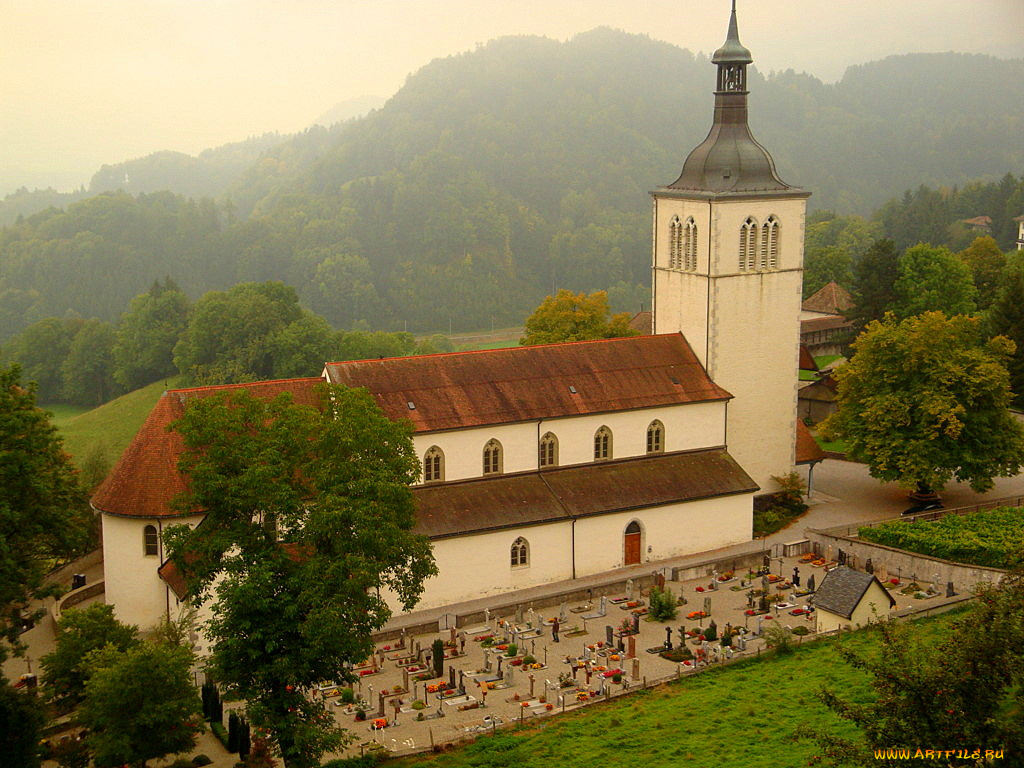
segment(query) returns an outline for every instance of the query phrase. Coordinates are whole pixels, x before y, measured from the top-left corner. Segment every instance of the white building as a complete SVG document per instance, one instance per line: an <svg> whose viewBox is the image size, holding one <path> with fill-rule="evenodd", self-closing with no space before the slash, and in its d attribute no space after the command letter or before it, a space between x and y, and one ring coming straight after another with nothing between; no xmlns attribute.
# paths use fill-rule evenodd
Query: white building
<svg viewBox="0 0 1024 768"><path fill-rule="evenodd" d="M418 531L430 537L440 574L427 582L420 607L428 607L722 547L751 539L753 495L773 489L772 475L788 474L797 462L821 457L796 415L804 214L807 193L782 183L767 152L751 137L747 123L746 69L751 55L739 42L734 10L726 43L713 57L719 73L713 126L706 140L690 154L677 181L654 192L653 278L655 335L499 350L327 364L322 375L332 382L368 388L388 417L411 419L425 472L416 488ZM164 563L160 533L167 524L198 523L202 514L176 514L169 502L184 485L175 468L182 440L167 428L190 399L233 387L168 391L92 501L103 517L106 595L121 620L147 626L175 608L180 583ZM312 403L315 378L238 385L263 398L288 390L298 402Z"/></svg>

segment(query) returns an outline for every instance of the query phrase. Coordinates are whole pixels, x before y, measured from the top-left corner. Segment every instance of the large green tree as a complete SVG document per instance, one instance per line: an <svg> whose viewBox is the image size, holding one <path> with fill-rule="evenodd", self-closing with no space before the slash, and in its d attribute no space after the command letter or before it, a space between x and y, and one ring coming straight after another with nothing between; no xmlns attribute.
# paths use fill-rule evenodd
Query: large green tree
<svg viewBox="0 0 1024 768"><path fill-rule="evenodd" d="M892 240L882 239L873 243L861 259L853 265L853 291L854 306L847 316L860 331L870 322L883 319L886 311L890 310L895 300L894 286L899 274L899 255Z"/></svg>
<svg viewBox="0 0 1024 768"><path fill-rule="evenodd" d="M853 279L852 266L853 262L848 251L840 246L831 245L808 249L805 264L803 280L803 297L808 298L828 283L833 281L847 289L851 286Z"/></svg>
<svg viewBox="0 0 1024 768"><path fill-rule="evenodd" d="M55 649L41 658L40 664L42 671L42 678L52 699L61 706L70 706L78 703L84 698L86 681L90 674L89 654L108 646L119 652L124 652L138 642L138 627L123 624L116 619L111 605L95 603L84 608L67 610L57 623Z"/></svg>
<svg viewBox="0 0 1024 768"><path fill-rule="evenodd" d="M242 391L192 402L176 426L187 447L178 467L189 479L189 491L176 502L180 510L202 510L207 516L199 528L175 527L166 534L171 559L184 574L192 600L197 606L213 595L213 617L205 627L213 642L212 662L217 679L231 686L248 704L251 722L271 732L287 766L318 766L318 756L345 741L331 717L308 696L317 682L352 678L348 666L372 653L371 633L381 628L392 613L384 592L391 593L392 604L408 609L417 602L425 578L436 572L428 540L412 533L416 515L409 485L419 476L419 463L411 444L411 426L387 420L367 392L323 385L321 409L294 404L287 396L263 402Z"/></svg>
<svg viewBox="0 0 1024 768"><path fill-rule="evenodd" d="M954 254L945 247L934 248L926 244L918 244L906 250L899 260L899 275L894 286L895 300L891 310L898 316L903 318L929 311L939 311L949 316L973 313L977 307L977 293L970 268Z"/></svg>
<svg viewBox="0 0 1024 768"><path fill-rule="evenodd" d="M123 651L110 644L88 655L86 659L90 672L85 684L85 697L77 716L88 729L88 744L98 768L119 766L128 763L144 768L148 760L191 750L202 721L202 703L191 673L193 659L191 651L185 647L144 641Z"/></svg>
<svg viewBox="0 0 1024 768"><path fill-rule="evenodd" d="M147 293L135 297L126 312L122 314L117 331L117 340L113 350L115 364L114 377L125 389L132 390L176 373L173 358L173 349L187 326L190 303L185 293L168 277L153 284Z"/></svg>
<svg viewBox="0 0 1024 768"><path fill-rule="evenodd" d="M111 324L96 319L92 319L85 322L75 335L61 367L64 398L70 402L92 407L100 405L113 397L121 391L114 379L114 360L113 351L117 333Z"/></svg>
<svg viewBox="0 0 1024 768"><path fill-rule="evenodd" d="M960 259L970 268L975 286L978 293L978 304L981 309L987 308L995 298L1001 281L1001 277L1006 265L1006 258L993 237L986 236L975 238L968 247L957 254Z"/></svg>
<svg viewBox="0 0 1024 768"><path fill-rule="evenodd" d="M850 701L840 691L828 690L819 694L822 701L842 718L858 726L859 738L849 739L818 733L806 734L822 743L825 760L836 766L889 766L896 768L914 763L888 750L909 748L911 755L919 748L973 750L1001 750L1008 765L1024 752L1024 572L1018 567L997 586L984 586L966 614L956 622L942 642L924 647L910 642L908 629L893 622L883 622L875 629L881 634L880 653L868 656L837 646L839 653L850 664L868 674L874 693L864 701ZM996 763L953 753L936 763L946 766L976 766Z"/></svg>
<svg viewBox="0 0 1024 768"><path fill-rule="evenodd" d="M1011 394L1006 363L1013 351L1014 343L1003 337L984 340L980 320L961 315L950 318L936 311L899 321L892 316L871 323L853 345L855 355L837 373L839 410L822 424L825 432L845 439L849 456L867 462L872 476L922 490L939 490L950 478L969 483L977 492L992 488L994 476L1015 476L1024 460L1024 430L1008 410Z"/></svg>
<svg viewBox="0 0 1024 768"><path fill-rule="evenodd" d="M0 661L21 647L18 641L23 617L42 614L42 609L32 609L32 601L57 593L58 585L46 583L45 576L53 566L74 555L86 544L89 521L88 507L74 468L45 412L36 407L34 387L20 384L20 370L16 367L0 370Z"/></svg>
<svg viewBox="0 0 1024 768"><path fill-rule="evenodd" d="M607 292L597 291L588 295L563 289L554 296L548 296L525 321L525 336L520 339L520 345L530 345L620 337L638 335L637 331L629 327L630 313L610 314Z"/></svg>
<svg viewBox="0 0 1024 768"><path fill-rule="evenodd" d="M1000 287L992 304L985 315L989 333L994 336L999 335L1009 338L1015 345L1015 350L1008 363L1008 367L1015 405L1024 405L1024 260L1018 257L1011 260L1003 273Z"/></svg>
<svg viewBox="0 0 1024 768"><path fill-rule="evenodd" d="M6 360L19 365L26 380L36 382L38 395L41 401L46 403L61 401L63 394L63 364L70 350L73 340L83 321L77 318L64 320L54 317L48 317L30 325L9 341L3 349Z"/></svg>

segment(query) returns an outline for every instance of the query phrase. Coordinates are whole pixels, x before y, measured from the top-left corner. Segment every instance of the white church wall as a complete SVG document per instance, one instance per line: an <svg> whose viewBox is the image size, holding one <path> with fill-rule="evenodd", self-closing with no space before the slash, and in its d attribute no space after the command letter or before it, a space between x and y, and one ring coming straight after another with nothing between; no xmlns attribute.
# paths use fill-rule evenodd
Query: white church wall
<svg viewBox="0 0 1024 768"><path fill-rule="evenodd" d="M434 557L440 573L426 582L423 596L416 610L441 606L452 603L500 594L515 590L572 578L571 543L571 525L568 521L436 540L432 542ZM511 567L511 546L518 537L526 538L529 548L529 565ZM386 595L390 605L396 605L393 595Z"/></svg>
<svg viewBox="0 0 1024 768"><path fill-rule="evenodd" d="M622 567L625 555L624 542L625 529L634 520L641 526L641 562L652 562L718 548L749 541L752 534L752 494L739 494L639 510L582 518L576 522L576 553L577 575L584 576Z"/></svg>
<svg viewBox="0 0 1024 768"><path fill-rule="evenodd" d="M144 531L147 524L156 527L159 536L169 525L188 524L194 526L201 520L200 516L167 519L131 518L102 514L102 533L104 560L105 602L114 606L118 621L136 625L145 630L153 626L170 611L172 616L177 616L180 608L173 594L159 576L157 570L166 557L162 537L158 540L158 555L145 555Z"/></svg>
<svg viewBox="0 0 1024 768"><path fill-rule="evenodd" d="M646 455L647 428L656 419L664 424L664 451L677 451L719 446L725 443L725 402L705 402L637 410L540 420L492 427L419 434L414 436L414 445L421 464L427 450L436 445L444 454L444 481L482 477L483 446L493 437L502 443L504 474L538 469L538 440L549 432L558 437L558 466L589 463L594 460L594 437L600 426L606 426L612 433L612 459L619 459Z"/></svg>

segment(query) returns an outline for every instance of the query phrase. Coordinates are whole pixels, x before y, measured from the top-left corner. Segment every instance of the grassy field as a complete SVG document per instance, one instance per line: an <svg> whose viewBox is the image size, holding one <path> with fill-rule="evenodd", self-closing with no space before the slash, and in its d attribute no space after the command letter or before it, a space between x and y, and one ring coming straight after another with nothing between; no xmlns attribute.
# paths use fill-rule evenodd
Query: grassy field
<svg viewBox="0 0 1024 768"><path fill-rule="evenodd" d="M592 768L596 766L671 766L719 768L779 768L804 765L818 752L816 743L793 738L798 725L837 736L853 736L854 729L823 706L814 696L822 687L838 691L848 700L868 701L871 693L865 676L842 661L834 648L835 639L804 644L787 656L754 658L604 704L596 704L571 714L542 720L515 732L500 733L447 753L386 762L388 768L518 768ZM930 645L942 639L955 615L948 614L912 624L916 641ZM877 632L863 631L845 637L840 641L866 651L877 644Z"/></svg>
<svg viewBox="0 0 1024 768"><path fill-rule="evenodd" d="M67 451L72 455L79 466L91 455L100 455L112 465L128 445L154 405L165 390L174 386L174 380L158 382L127 394L92 410L83 411L70 406L41 406L55 414L54 423L59 429Z"/></svg>

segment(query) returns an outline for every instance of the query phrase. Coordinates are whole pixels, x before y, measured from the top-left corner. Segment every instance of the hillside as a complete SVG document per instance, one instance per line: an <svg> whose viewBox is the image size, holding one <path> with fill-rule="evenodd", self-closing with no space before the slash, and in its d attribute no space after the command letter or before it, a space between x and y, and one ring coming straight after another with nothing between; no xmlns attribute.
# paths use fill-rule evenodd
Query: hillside
<svg viewBox="0 0 1024 768"><path fill-rule="evenodd" d="M362 119L308 130L291 138L263 137L191 158L164 153L103 169L93 181L98 190L125 179L142 189L163 178L174 191L189 195L225 189L218 203L194 203L163 191L134 197L113 192L39 214L0 232L0 341L36 318L74 313L113 321L133 297L167 274L193 296L242 281L280 279L296 287L304 303L338 327L367 327L418 332L517 324L553 288L609 289L615 310L638 310L649 281L649 189L673 181L688 151L702 139L710 123L714 69L704 57L646 37L599 28L564 43L536 37L504 37L471 52L434 61L412 76L392 100ZM900 56L853 68L834 86L791 72L750 76L752 130L773 154L783 179L813 191L812 206L864 213L911 186L993 177L1024 167L1024 62L954 54Z"/></svg>

